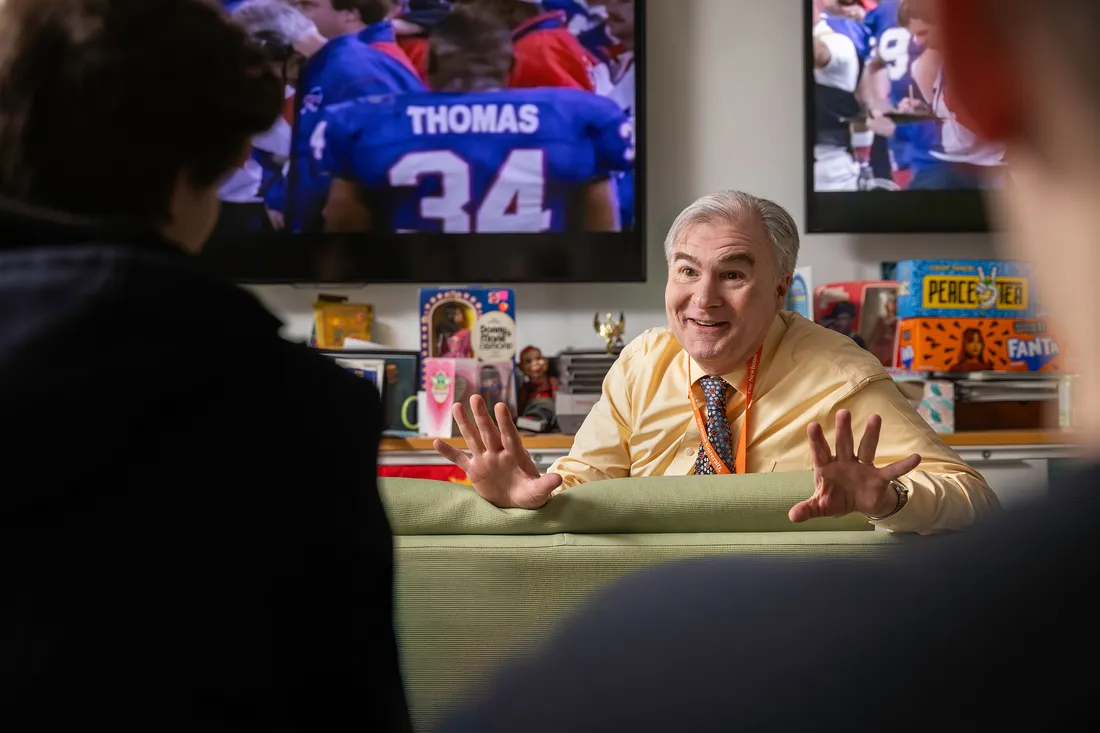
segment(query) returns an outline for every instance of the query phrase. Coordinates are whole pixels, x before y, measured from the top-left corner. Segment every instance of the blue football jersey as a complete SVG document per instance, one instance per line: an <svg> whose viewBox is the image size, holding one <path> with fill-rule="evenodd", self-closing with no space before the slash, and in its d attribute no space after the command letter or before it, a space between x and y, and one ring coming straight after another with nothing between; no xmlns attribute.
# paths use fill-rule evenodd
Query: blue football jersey
<svg viewBox="0 0 1100 733"><path fill-rule="evenodd" d="M397 231L464 233L491 233L559 232L568 228L569 203L582 185L634 167L636 133L626 113L614 101L580 90L561 88L532 88L470 93L418 93L365 99L326 110L323 133L315 136L315 159L333 176L355 182L370 192L379 212L385 212L385 227Z"/></svg>
<svg viewBox="0 0 1100 733"><path fill-rule="evenodd" d="M310 141L326 107L365 96L424 90L423 84L413 71L394 58L372 47L354 34L332 39L304 65L297 87L295 116L289 176L287 182L285 219L288 230L296 232L321 229L321 210L327 197L329 181L319 168L311 152ZM269 206L277 202L269 200Z"/></svg>
<svg viewBox="0 0 1100 733"><path fill-rule="evenodd" d="M898 25L898 0L885 0L868 13L866 21L868 29L872 35L874 52L885 65L891 84L891 100L895 106L903 99L910 95L910 86L914 83L911 74L912 65L923 51L923 47L916 43L907 29ZM913 96L919 96L918 92L913 88Z"/></svg>
<svg viewBox="0 0 1100 733"><path fill-rule="evenodd" d="M925 49L914 40L907 29L898 25L898 12L899 0L885 0L867 14L866 23L874 41L874 53L884 62L891 86L890 99L895 108L906 97L923 98L912 77L913 65ZM940 134L938 126L934 121L899 125L890 142L896 165L900 169L912 169L918 171L937 162L930 152L940 148Z"/></svg>
<svg viewBox="0 0 1100 733"><path fill-rule="evenodd" d="M866 25L852 19L827 13L822 13L820 19L825 21L834 32L848 37L855 45L857 56L864 61L868 58L871 50L872 38L870 31Z"/></svg>

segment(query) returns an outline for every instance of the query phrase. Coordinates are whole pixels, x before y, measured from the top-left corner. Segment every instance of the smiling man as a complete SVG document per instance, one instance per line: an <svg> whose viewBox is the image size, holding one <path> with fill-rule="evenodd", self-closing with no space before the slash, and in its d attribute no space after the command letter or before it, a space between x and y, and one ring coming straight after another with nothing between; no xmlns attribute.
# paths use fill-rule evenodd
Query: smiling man
<svg viewBox="0 0 1100 733"><path fill-rule="evenodd" d="M482 400L472 399L473 422L459 405L454 415L471 451L469 456L437 440L435 450L463 469L481 496L500 507L538 508L562 489L587 482L635 476L815 471L816 494L790 509L791 521L861 513L884 528L907 533L962 529L998 508L997 500L980 475L964 463L915 412L875 357L847 338L782 309L799 253L797 225L781 206L739 191L722 191L694 201L673 223L665 242L668 276L665 298L669 326L648 330L626 346L605 379L602 396L576 435L572 451L541 476L526 452L504 406L497 409L498 431ZM821 426L836 427L831 449ZM853 421L864 430L857 448L852 432Z"/></svg>

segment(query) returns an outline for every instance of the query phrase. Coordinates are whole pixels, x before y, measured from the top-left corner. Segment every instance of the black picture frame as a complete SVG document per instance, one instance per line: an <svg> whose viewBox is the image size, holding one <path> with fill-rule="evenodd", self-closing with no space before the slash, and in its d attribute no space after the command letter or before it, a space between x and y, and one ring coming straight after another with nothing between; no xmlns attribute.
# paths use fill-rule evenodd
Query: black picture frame
<svg viewBox="0 0 1100 733"><path fill-rule="evenodd" d="M417 394L421 390L420 355L419 351L367 349L336 350L332 349L315 349L317 353L334 360L346 360L383 361L384 368L378 384L384 411L384 430L389 433L402 435L415 434L418 429Z"/></svg>

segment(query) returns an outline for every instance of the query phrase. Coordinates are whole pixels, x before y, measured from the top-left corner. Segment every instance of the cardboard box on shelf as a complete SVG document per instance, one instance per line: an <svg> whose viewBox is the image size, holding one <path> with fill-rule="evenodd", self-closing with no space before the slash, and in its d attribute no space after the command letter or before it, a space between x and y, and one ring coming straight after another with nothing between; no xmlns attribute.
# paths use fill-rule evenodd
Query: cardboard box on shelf
<svg viewBox="0 0 1100 733"><path fill-rule="evenodd" d="M1048 372L1067 371L1058 338L1050 329L1048 322L1042 319L956 318L912 318L899 321L900 367L911 371L944 372L1016 371L1021 372Z"/></svg>
<svg viewBox="0 0 1100 733"><path fill-rule="evenodd" d="M897 263L897 318L1032 318L1041 317L1040 303L1034 289L1030 266L1026 263L992 260L910 260Z"/></svg>

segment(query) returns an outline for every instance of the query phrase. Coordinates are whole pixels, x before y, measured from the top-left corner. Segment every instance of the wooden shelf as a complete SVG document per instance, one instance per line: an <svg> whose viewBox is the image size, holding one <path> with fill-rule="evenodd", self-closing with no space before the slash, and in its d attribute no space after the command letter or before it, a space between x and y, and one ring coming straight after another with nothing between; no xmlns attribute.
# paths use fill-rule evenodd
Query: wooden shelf
<svg viewBox="0 0 1100 733"><path fill-rule="evenodd" d="M959 447L990 446L1003 446L1007 447L1033 445L1058 446L1071 446L1080 442L1077 434L1072 431L1056 429L1036 429L1032 430L973 431L942 435L948 445Z"/></svg>
<svg viewBox="0 0 1100 733"><path fill-rule="evenodd" d="M1077 442L1075 433L1059 430L1007 430L1005 431L982 431L951 434L942 436L948 445L963 447L985 446L1072 445ZM523 441L527 450L567 450L572 447L573 435L550 434L524 437ZM381 441L381 451L432 451L433 438L386 438ZM444 442L461 449L467 448L463 438L452 438Z"/></svg>

